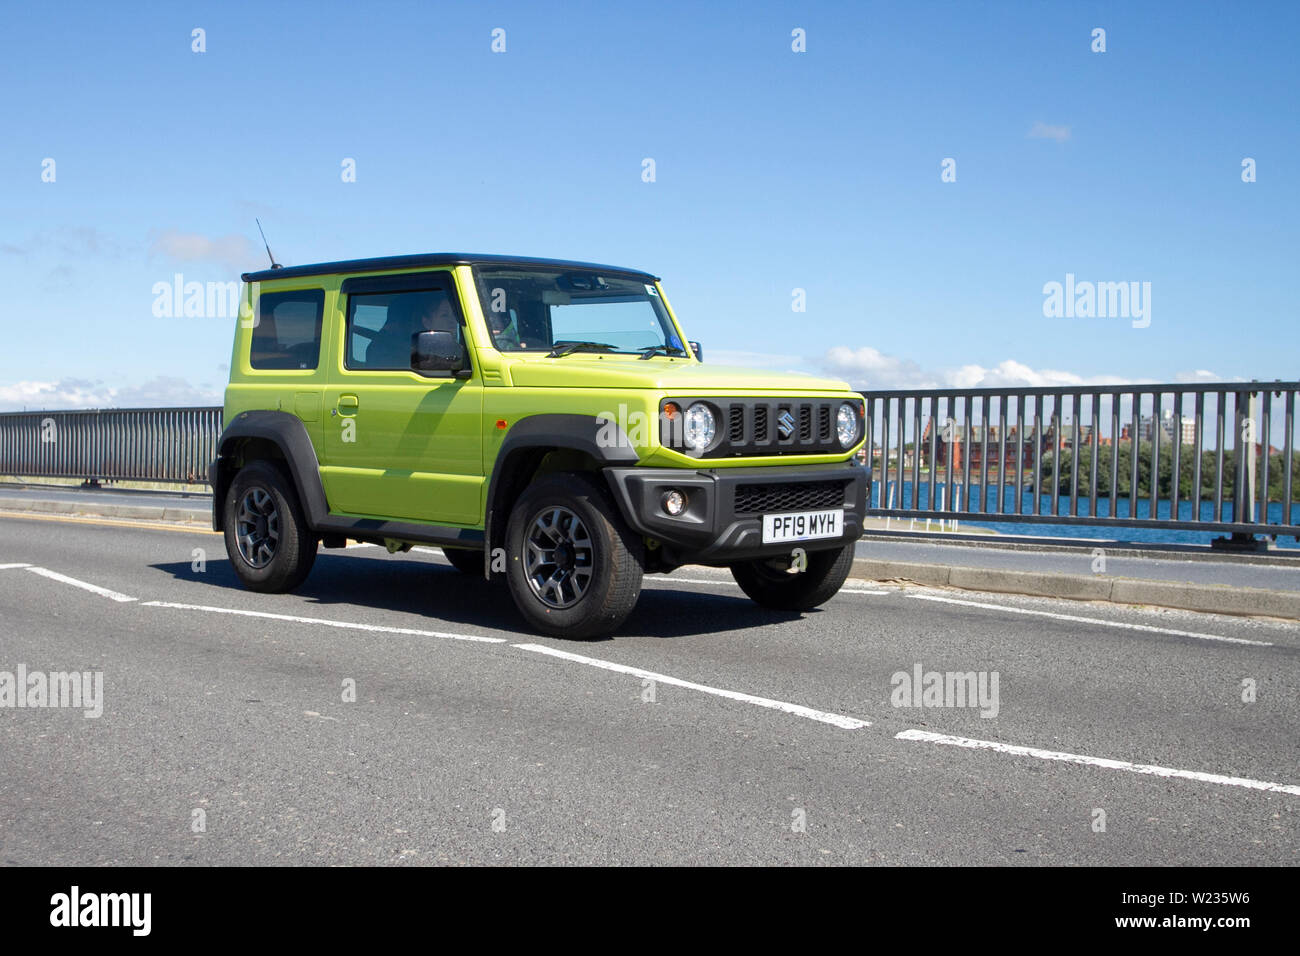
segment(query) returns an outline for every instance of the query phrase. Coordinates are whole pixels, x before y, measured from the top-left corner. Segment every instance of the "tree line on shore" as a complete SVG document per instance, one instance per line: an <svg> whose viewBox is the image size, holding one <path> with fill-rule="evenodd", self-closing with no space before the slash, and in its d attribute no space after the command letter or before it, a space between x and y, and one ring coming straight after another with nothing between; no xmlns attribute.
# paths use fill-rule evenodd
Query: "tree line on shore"
<svg viewBox="0 0 1300 956"><path fill-rule="evenodd" d="M1069 496L1073 461L1073 450L1063 448L1059 453L1045 452L1042 458L1042 478L1044 490L1049 490L1055 475L1057 494ZM1285 492L1285 459L1281 452L1268 456L1268 501L1282 502ZM1194 446L1185 444L1181 447L1178 486L1180 499L1192 498L1196 455ZM1156 479L1157 497L1171 498L1173 489L1173 449L1163 442ZM1152 442L1140 442L1138 448L1138 497L1150 496L1152 481ZM1200 494L1202 499L1214 497L1218 459L1214 451L1202 451L1201 456ZM1118 445L1118 495L1130 495L1132 482L1132 443L1123 442ZM1092 495L1092 446L1084 446L1079 449L1078 495ZM1103 447L1100 451L1097 470L1097 493L1102 496L1111 496L1111 447ZM1236 459L1232 449L1226 449L1223 462L1225 498L1229 498L1236 479ZM1300 452L1294 452L1292 468L1293 479L1292 502L1300 501ZM1263 473L1263 453L1262 448L1256 463L1257 481Z"/></svg>

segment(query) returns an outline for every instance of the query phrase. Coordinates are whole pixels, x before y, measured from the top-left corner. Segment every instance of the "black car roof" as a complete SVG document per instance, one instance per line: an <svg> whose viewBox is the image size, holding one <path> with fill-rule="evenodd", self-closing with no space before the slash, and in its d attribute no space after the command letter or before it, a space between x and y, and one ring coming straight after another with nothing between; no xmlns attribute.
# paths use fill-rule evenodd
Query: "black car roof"
<svg viewBox="0 0 1300 956"><path fill-rule="evenodd" d="M294 266L244 273L241 277L244 282L257 282L306 276L337 274L348 274L453 265L488 265L493 266L550 267L619 274L655 281L659 278L644 271L615 266L568 260L498 255L483 255L456 253L428 253L420 254L360 259Z"/></svg>

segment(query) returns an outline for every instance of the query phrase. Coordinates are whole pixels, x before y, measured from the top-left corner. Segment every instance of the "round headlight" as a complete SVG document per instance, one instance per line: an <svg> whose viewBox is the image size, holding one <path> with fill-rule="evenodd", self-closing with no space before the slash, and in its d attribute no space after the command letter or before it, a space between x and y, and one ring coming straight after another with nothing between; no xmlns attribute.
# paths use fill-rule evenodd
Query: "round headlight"
<svg viewBox="0 0 1300 956"><path fill-rule="evenodd" d="M685 411L683 427L683 440L686 447L693 451L704 450L713 440L716 433L716 424L714 415L710 408L702 403L694 403Z"/></svg>
<svg viewBox="0 0 1300 956"><path fill-rule="evenodd" d="M837 438L842 447L847 448L853 445L858 440L858 410L853 404L845 403L838 408L836 419Z"/></svg>

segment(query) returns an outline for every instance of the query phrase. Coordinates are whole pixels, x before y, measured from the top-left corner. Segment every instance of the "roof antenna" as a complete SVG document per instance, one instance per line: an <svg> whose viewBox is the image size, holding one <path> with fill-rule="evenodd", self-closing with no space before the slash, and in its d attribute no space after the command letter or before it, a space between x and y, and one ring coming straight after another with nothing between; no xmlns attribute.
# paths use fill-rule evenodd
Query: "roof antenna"
<svg viewBox="0 0 1300 956"><path fill-rule="evenodd" d="M258 227L268 254L268 258L271 260L271 269L278 269L283 268L281 264L277 263L270 249L259 221L255 216L255 222Z"/></svg>

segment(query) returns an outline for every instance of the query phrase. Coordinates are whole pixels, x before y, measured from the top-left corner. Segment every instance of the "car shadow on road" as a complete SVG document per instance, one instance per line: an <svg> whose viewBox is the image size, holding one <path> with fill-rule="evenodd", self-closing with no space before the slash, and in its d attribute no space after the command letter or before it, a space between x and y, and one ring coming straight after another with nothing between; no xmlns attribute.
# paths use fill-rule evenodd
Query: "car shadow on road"
<svg viewBox="0 0 1300 956"><path fill-rule="evenodd" d="M504 582L491 583L431 560L321 552L308 579L292 595L312 604L323 606L342 605L411 614L432 619L425 626L432 630L448 624L497 629L518 634L523 639L536 636L516 610ZM644 588L636 608L614 637L644 636L668 639L743 630L797 620L801 615L762 609L744 597L654 586ZM213 591L213 596L193 599L221 603L220 593L234 591L246 597L259 598L244 588L227 559L210 559L202 572L184 561L151 566L181 581L202 585ZM278 595L267 595L267 611L287 613ZM655 577L657 581L671 582L671 578Z"/></svg>

